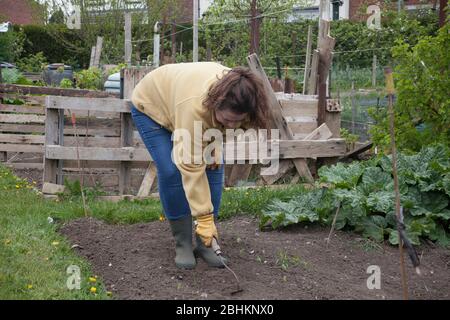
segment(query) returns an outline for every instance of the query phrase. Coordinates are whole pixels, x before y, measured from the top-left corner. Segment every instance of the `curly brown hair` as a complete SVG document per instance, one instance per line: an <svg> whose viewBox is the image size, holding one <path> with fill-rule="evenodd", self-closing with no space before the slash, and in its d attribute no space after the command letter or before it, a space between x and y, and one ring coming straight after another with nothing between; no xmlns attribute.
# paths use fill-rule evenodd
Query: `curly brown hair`
<svg viewBox="0 0 450 320"><path fill-rule="evenodd" d="M270 123L269 119L270 112L268 99L262 82L258 77L247 68L243 67L236 67L226 72L215 84L211 86L202 104L209 110L219 110L228 109L238 114L242 114L247 113L249 118L250 125L255 128L270 129Z"/></svg>

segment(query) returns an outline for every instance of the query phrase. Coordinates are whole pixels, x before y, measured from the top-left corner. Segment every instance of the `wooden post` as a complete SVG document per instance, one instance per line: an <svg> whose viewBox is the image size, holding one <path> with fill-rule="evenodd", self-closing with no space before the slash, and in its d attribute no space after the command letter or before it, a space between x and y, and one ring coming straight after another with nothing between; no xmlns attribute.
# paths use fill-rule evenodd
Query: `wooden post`
<svg viewBox="0 0 450 320"><path fill-rule="evenodd" d="M318 50L314 50L311 63L309 70L309 74L307 86L306 90L306 94L315 95L317 91L317 77L318 73L319 57L319 52Z"/></svg>
<svg viewBox="0 0 450 320"><path fill-rule="evenodd" d="M172 23L171 38L171 49L172 63L175 63L176 61L176 53L177 49L176 38L177 27L175 22Z"/></svg>
<svg viewBox="0 0 450 320"><path fill-rule="evenodd" d="M100 59L102 48L103 41L103 37L97 37L97 43L95 47L95 54L93 66L99 68L100 64Z"/></svg>
<svg viewBox="0 0 450 320"><path fill-rule="evenodd" d="M352 134L355 134L355 123L356 113L355 98L354 81L352 81L351 96L352 117L351 130Z"/></svg>
<svg viewBox="0 0 450 320"><path fill-rule="evenodd" d="M193 0L193 62L198 62L198 8L199 4L198 0Z"/></svg>
<svg viewBox="0 0 450 320"><path fill-rule="evenodd" d="M52 159L47 159L46 156L45 150L48 145L59 145L59 113L58 109L49 109L49 104L50 96L46 96L46 107L45 111L46 115L45 124L45 134L44 155L44 159L43 182L57 183L57 172L58 160Z"/></svg>
<svg viewBox="0 0 450 320"><path fill-rule="evenodd" d="M58 140L60 145L64 145L64 109L58 109L58 124L59 128L58 133ZM63 161L65 160L60 159L59 158L58 163L57 184L62 185L64 184L63 177Z"/></svg>
<svg viewBox="0 0 450 320"><path fill-rule="evenodd" d="M125 62L129 68L131 65L132 50L131 37L132 39L131 30L132 25L131 16L131 12L127 12L124 14L125 22L124 28L125 32Z"/></svg>
<svg viewBox="0 0 450 320"><path fill-rule="evenodd" d="M312 39L312 27L310 24L308 27L307 43L304 72L303 90L303 94L308 94L308 86L310 74L311 62Z"/></svg>
<svg viewBox="0 0 450 320"><path fill-rule="evenodd" d="M121 147L125 147L132 146L133 142L133 124L132 120L131 113L120 113L121 121ZM130 194L131 178L131 161L121 161L120 165L119 174L119 195L126 194Z"/></svg>
<svg viewBox="0 0 450 320"><path fill-rule="evenodd" d="M232 186L236 185L238 181L246 181L248 178L250 174L252 168L252 164L237 164L233 165L230 173L228 177L227 176L226 186Z"/></svg>
<svg viewBox="0 0 450 320"><path fill-rule="evenodd" d="M156 167L154 163L155 162L150 162L149 166L147 169L143 179L137 195L139 197L145 197L150 195L151 188L153 185L156 179L157 174Z"/></svg>
<svg viewBox="0 0 450 320"><path fill-rule="evenodd" d="M90 68L94 66L94 62L95 56L96 48L94 45L91 49L91 53L89 67Z"/></svg>
<svg viewBox="0 0 450 320"><path fill-rule="evenodd" d="M392 68L386 67L384 71L386 80L386 89L388 96L389 132L390 130L392 164L394 188L395 200L395 209L397 220L397 226L401 222L403 222L403 218L401 214L400 203L400 197L398 177L397 168L397 154L395 140L395 117L393 103L393 99L395 92L393 76L392 72ZM408 292L406 271L404 259L404 255L403 248L404 244L401 236L399 226L398 227L398 240L400 260L400 265L401 279L403 292L403 296L404 300L408 300Z"/></svg>
<svg viewBox="0 0 450 320"><path fill-rule="evenodd" d="M376 78L377 62L377 56L375 55L373 55L372 70L372 87L376 87Z"/></svg>
<svg viewBox="0 0 450 320"><path fill-rule="evenodd" d="M292 67L295 67L296 63L296 52L297 36L296 32L293 32L292 35Z"/></svg>

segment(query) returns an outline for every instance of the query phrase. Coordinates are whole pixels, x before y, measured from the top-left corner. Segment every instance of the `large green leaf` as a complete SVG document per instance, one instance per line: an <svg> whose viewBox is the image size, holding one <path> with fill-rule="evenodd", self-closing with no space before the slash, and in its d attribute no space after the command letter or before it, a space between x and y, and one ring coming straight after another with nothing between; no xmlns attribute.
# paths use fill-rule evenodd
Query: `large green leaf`
<svg viewBox="0 0 450 320"><path fill-rule="evenodd" d="M378 192L374 192L368 196L367 201L367 205L373 212L386 213L392 212L394 210L395 202L395 197L393 192L387 191L380 191Z"/></svg>
<svg viewBox="0 0 450 320"><path fill-rule="evenodd" d="M350 163L352 164L347 164L339 163L333 166L324 166L319 169L319 175L321 181L333 184L337 187L344 188L351 188L356 186L364 170L364 166L357 162Z"/></svg>
<svg viewBox="0 0 450 320"><path fill-rule="evenodd" d="M428 192L426 193L421 193L420 198L416 198L416 204L410 211L412 215L417 216L423 215L438 214L445 209L448 205L448 198L445 194L438 192Z"/></svg>
<svg viewBox="0 0 450 320"><path fill-rule="evenodd" d="M370 216L365 218L361 226L363 230L363 236L367 237L380 242L384 240L385 228L387 227L387 223L384 217L377 215L373 215L375 216Z"/></svg>
<svg viewBox="0 0 450 320"><path fill-rule="evenodd" d="M437 225L434 231L429 234L429 238L434 241L437 241L437 243L443 246L448 247L450 246L450 238L447 234L443 226L441 225Z"/></svg>
<svg viewBox="0 0 450 320"><path fill-rule="evenodd" d="M450 197L450 173L447 173L443 178L442 183L443 189L448 196Z"/></svg>
<svg viewBox="0 0 450 320"><path fill-rule="evenodd" d="M392 178L390 174L384 171L379 167L369 167L364 170L362 177L362 181L361 186L366 194L383 190L392 182Z"/></svg>
<svg viewBox="0 0 450 320"><path fill-rule="evenodd" d="M414 245L419 245L420 243L420 233L413 232L407 229L406 231L406 235L410 242ZM398 233L397 229L392 229L390 228L385 230L389 233L389 242L393 245L398 245L399 241L398 240Z"/></svg>

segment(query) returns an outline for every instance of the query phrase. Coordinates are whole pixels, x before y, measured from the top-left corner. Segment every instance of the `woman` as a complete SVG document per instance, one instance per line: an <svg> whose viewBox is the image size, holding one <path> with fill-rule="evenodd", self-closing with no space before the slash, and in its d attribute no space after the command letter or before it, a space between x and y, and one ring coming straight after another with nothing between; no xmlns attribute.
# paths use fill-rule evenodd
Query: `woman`
<svg viewBox="0 0 450 320"><path fill-rule="evenodd" d="M247 69L243 68L230 69L220 64L211 62L168 64L156 69L144 77L135 88L132 95L132 117L140 135L156 165L160 198L164 213L169 222L176 244L176 253L175 262L177 267L187 269L194 268L196 263L195 256L200 257L206 261L209 266L222 267L222 263L211 248L212 239L219 236L213 219L218 215L222 192L224 168L223 164L207 166L204 161L192 164L181 161L173 161L172 156L176 159L187 149L180 143L172 141L172 133L176 130L187 130L193 138L195 121L200 121L203 130L214 128L224 133L226 129L233 129L241 127L267 128L269 110L266 96L261 81ZM196 235L196 249L192 249L192 216L197 220Z"/></svg>

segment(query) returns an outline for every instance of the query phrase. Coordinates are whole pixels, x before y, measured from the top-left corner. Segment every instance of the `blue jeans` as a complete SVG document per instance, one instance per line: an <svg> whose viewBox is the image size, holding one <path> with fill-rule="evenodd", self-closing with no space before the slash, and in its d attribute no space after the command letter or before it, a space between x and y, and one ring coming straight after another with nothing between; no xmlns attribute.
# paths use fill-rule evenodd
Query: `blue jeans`
<svg viewBox="0 0 450 320"><path fill-rule="evenodd" d="M182 184L181 173L173 162L171 156L173 145L173 141L171 140L172 132L163 127L148 116L133 106L131 112L134 123L156 166L159 194L166 219L175 220L191 215L190 208ZM222 163L218 170L206 170L208 180L211 194L211 198L214 209L214 213L217 218L219 210L222 194L224 174L224 166Z"/></svg>

